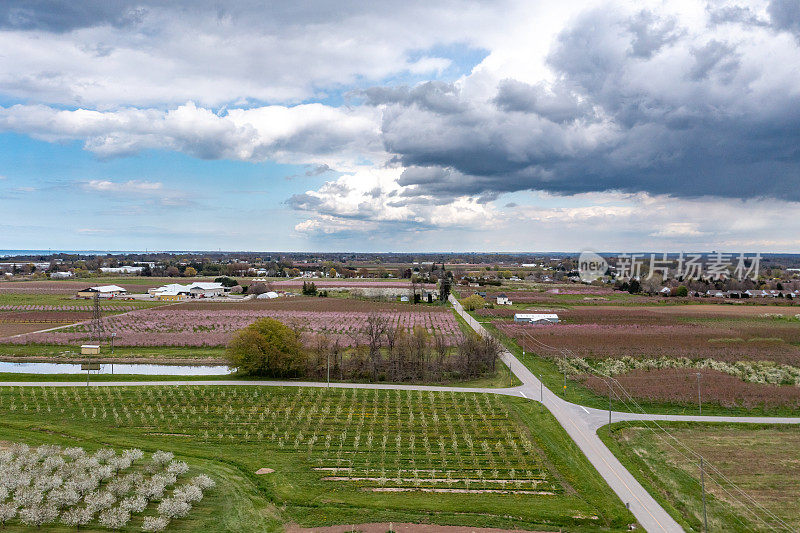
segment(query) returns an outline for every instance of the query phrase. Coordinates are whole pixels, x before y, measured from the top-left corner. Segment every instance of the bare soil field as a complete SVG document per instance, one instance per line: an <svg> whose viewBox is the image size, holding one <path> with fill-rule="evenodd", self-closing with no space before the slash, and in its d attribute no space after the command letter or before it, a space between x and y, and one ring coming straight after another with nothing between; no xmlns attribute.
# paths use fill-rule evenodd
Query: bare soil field
<svg viewBox="0 0 800 533"><path fill-rule="evenodd" d="M47 324L25 323L4 323L0 322L0 339L14 335L30 333L66 324Z"/></svg>

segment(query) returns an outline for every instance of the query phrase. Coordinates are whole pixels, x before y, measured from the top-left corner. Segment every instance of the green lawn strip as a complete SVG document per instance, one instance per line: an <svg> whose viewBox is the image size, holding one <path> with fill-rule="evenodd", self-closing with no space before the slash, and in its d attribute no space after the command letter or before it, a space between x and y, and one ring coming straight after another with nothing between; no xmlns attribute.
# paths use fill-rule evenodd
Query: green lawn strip
<svg viewBox="0 0 800 533"><path fill-rule="evenodd" d="M542 404L513 397L507 397L503 400L510 405L520 418L522 422L530 428L532 437L546 453L548 458L568 484L576 490L578 496L595 509L595 513L608 525L619 525L635 523L635 519L619 498L610 488L575 443L547 409Z"/></svg>
<svg viewBox="0 0 800 533"><path fill-rule="evenodd" d="M521 348L515 340L498 329L495 325L481 317L473 314L473 318L479 321L489 331L537 377L551 390L573 403L600 409L608 409L608 396L599 395L575 380L568 379L566 393L564 394L564 375L552 360L527 351L523 357ZM740 407L726 407L718 404L703 402L702 415L741 416L799 416L798 410L785 407L756 407L752 408ZM701 414L698 405L694 402L674 403L649 402L638 398L637 402L643 411L648 413L694 415ZM613 410L643 412L638 410L628 401L629 408L618 400L614 399ZM561 355L553 351L553 358Z"/></svg>
<svg viewBox="0 0 800 533"><path fill-rule="evenodd" d="M224 361L225 347L148 346L131 347L127 346L115 346L112 355L109 343L104 341L101 346L101 356L94 356L90 359L102 359L102 363L111 362L115 359L131 358L152 359L160 359L166 362L181 362L181 360L202 362L204 360L209 360L209 364L219 364ZM16 358L33 357L42 357L53 358L53 362L58 362L58 359L87 359L81 356L79 345L14 344L0 344L0 357Z"/></svg>
<svg viewBox="0 0 800 533"><path fill-rule="evenodd" d="M487 395L393 391L335 391L308 389L197 386L180 387L41 389L0 387L0 439L30 442L42 441L85 446L105 444L172 451L191 464L217 477L229 470L230 485L220 486L216 501L209 497L209 517L219 513L219 525L209 529L197 522L197 530L272 530L269 520L279 508L280 520L315 526L380 521L402 521L554 531L563 528L573 531L623 531L632 518L549 414L534 402ZM421 468L421 477L427 476L427 468L452 471L457 483L464 483L461 476L476 477L475 464L486 469L486 477L507 476L509 465L517 465L517 478L542 476L553 495L461 494L410 492L375 493L365 489L376 482L322 480L332 473L313 470L316 465L351 464L357 473L375 470L385 454L389 477L399 469ZM523 435L529 435L533 446L521 455L510 451L508 437L519 444ZM449 449L427 452L421 442L426 435L435 443L443 436ZM488 440L490 446L471 455L463 439L472 434L477 444ZM258 477L254 472L261 467L273 468L276 472ZM390 442L385 452L380 451L381 436L385 434ZM449 450L452 431L456 432L457 451ZM324 446L326 434L333 437L330 450ZM367 447L367 434L374 431L375 441ZM232 498L233 487L239 487L240 499ZM494 449L502 442L506 443L505 453ZM403 439L399 447L393 443L397 435ZM254 527L255 519L264 521L263 527ZM423 486L438 486L421 479ZM482 481L473 488L488 486ZM321 439L310 440L312 432Z"/></svg>
<svg viewBox="0 0 800 533"><path fill-rule="evenodd" d="M0 294L0 305L34 305L88 307L90 311L94 302L90 299L83 299L75 298L74 294L51 294L17 293L2 291ZM118 299L102 299L100 302L101 308L104 312L109 311L113 311L115 307L125 307L148 308L166 304L165 302L155 301L130 300Z"/></svg>
<svg viewBox="0 0 800 533"><path fill-rule="evenodd" d="M603 427L598 430L598 435L625 467L683 528L689 531L703 531L702 496L699 461L685 450L680 449L689 459L681 459L680 465L664 451L669 446L680 447L654 426L641 422L622 422ZM709 490L712 482L707 478L706 503L709 529L713 531L756 531L765 530L762 523L745 510L735 508L731 503L715 497ZM670 429L682 429L725 428L755 430L784 431L794 429L787 426L721 423L662 422L660 426ZM652 432L643 428L654 427ZM736 497L742 499L741 495L736 492ZM753 489L744 487L745 492Z"/></svg>

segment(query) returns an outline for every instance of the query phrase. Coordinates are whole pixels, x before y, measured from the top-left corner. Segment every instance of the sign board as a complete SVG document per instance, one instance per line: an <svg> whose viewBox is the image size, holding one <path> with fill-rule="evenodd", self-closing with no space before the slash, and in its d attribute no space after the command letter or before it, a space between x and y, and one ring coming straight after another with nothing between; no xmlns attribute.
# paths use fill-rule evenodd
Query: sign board
<svg viewBox="0 0 800 533"><path fill-rule="evenodd" d="M97 370L97 371L101 370L101 364L97 363L82 363L81 366L81 370L89 371L92 370Z"/></svg>

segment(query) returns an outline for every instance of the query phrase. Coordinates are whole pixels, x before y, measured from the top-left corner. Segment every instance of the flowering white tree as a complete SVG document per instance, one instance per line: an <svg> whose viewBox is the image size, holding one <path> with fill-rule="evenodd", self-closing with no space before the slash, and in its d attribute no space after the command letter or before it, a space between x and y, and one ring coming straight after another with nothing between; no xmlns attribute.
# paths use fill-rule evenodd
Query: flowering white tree
<svg viewBox="0 0 800 533"><path fill-rule="evenodd" d="M156 470L163 468L166 465L174 458L174 453L159 450L154 452L151 459L152 464Z"/></svg>
<svg viewBox="0 0 800 533"><path fill-rule="evenodd" d="M145 497L141 496L131 496L120 501L120 507L126 509L132 513L139 513L143 511L147 507L148 501Z"/></svg>
<svg viewBox="0 0 800 533"><path fill-rule="evenodd" d="M191 483L197 486L202 490L206 490L214 487L215 483L212 478L205 474L201 474L191 479Z"/></svg>
<svg viewBox="0 0 800 533"><path fill-rule="evenodd" d="M145 518L143 524L144 531L163 531L167 526L171 518L180 518L189 513L193 503L203 499L203 490L215 486L214 480L205 475L199 475L174 490L171 497L164 499L165 491L177 482L178 477L188 473L189 467L185 462L175 460L172 452L160 451L153 454L152 460L146 467L153 475L128 470L136 461L144 457L143 451L136 449L125 450L119 455L112 449L104 448L88 456L83 449L45 445L33 448L23 444L14 444L0 451L0 527L15 518L25 525L37 527L58 520L66 526L78 527L91 523L97 514L100 525L110 529L124 528L130 521L132 514L145 512L149 502L161 500L158 509L161 516Z"/></svg>
<svg viewBox="0 0 800 533"><path fill-rule="evenodd" d="M175 476L179 476L185 474L189 469L188 465L182 461L171 461L166 468L166 472L170 474L174 474Z"/></svg>
<svg viewBox="0 0 800 533"><path fill-rule="evenodd" d="M7 521L13 519L17 514L17 505L13 502L9 502L0 504L0 525L4 525Z"/></svg>
<svg viewBox="0 0 800 533"><path fill-rule="evenodd" d="M55 521L58 516L58 510L53 505L34 505L34 506L22 508L19 512L19 518L24 524L38 527L44 524Z"/></svg>
<svg viewBox="0 0 800 533"><path fill-rule="evenodd" d="M169 523L169 519L164 516L146 516L143 521L142 530L146 532L160 532L165 530Z"/></svg>
<svg viewBox="0 0 800 533"><path fill-rule="evenodd" d="M106 510L99 515L99 521L102 525L111 529L119 529L127 525L130 519L130 511L119 506Z"/></svg>
<svg viewBox="0 0 800 533"><path fill-rule="evenodd" d="M173 497L183 500L187 502L197 502L203 499L203 493L201 489L195 485L190 484L177 488L174 492Z"/></svg>
<svg viewBox="0 0 800 533"><path fill-rule="evenodd" d="M191 509L191 504L183 500L174 497L172 498L166 498L158 505L157 510L159 514L171 518L179 518L187 515Z"/></svg>
<svg viewBox="0 0 800 533"><path fill-rule="evenodd" d="M103 490L97 490L86 495L84 499L86 506L94 512L111 507L116 502L116 498L110 492Z"/></svg>
<svg viewBox="0 0 800 533"><path fill-rule="evenodd" d="M78 527L88 524L94 518L94 513L86 507L74 507L64 512L61 517L61 522L67 526Z"/></svg>

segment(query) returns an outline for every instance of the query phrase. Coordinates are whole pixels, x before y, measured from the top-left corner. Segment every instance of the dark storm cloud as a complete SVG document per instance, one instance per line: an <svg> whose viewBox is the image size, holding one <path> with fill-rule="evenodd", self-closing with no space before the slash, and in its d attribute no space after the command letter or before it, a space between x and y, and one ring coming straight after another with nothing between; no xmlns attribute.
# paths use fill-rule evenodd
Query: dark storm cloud
<svg viewBox="0 0 800 533"><path fill-rule="evenodd" d="M508 78L500 83L494 102L503 111L511 112L515 111L529 113L534 113L555 122L562 122L572 120L591 113L591 107L581 101L562 84L547 89L543 84L532 85Z"/></svg>
<svg viewBox="0 0 800 533"><path fill-rule="evenodd" d="M586 13L561 33L548 58L557 80L548 87L504 79L489 102L469 100L456 86L441 84L411 88L366 90L370 103L384 106L382 129L384 144L406 168L399 181L406 197L429 195L445 200L465 195L487 199L504 192L542 190L562 194L615 190L687 197L718 196L734 198L771 197L800 202L800 98L769 76L770 65L758 65L763 71L740 74L743 52L737 43L711 39L693 39L672 19L643 13L624 19L606 10ZM660 69L647 66L667 50L682 63L663 62L675 71L652 83L646 78ZM790 30L796 22L794 9L773 1L772 18Z"/></svg>

